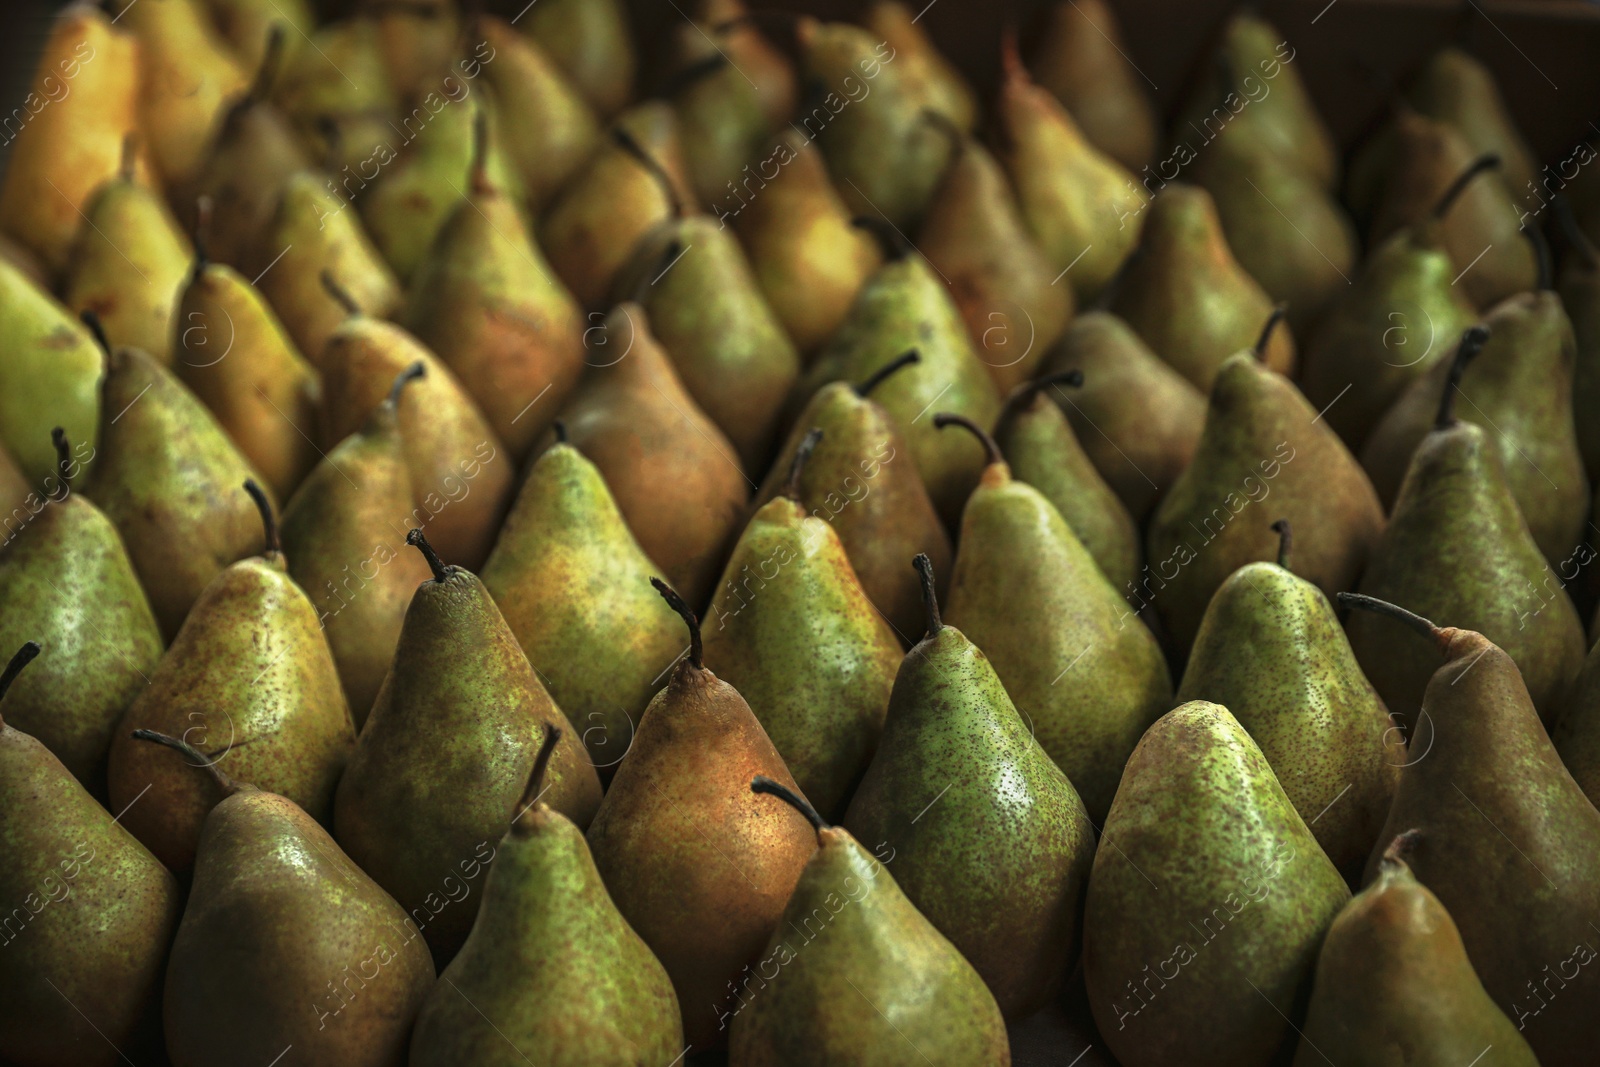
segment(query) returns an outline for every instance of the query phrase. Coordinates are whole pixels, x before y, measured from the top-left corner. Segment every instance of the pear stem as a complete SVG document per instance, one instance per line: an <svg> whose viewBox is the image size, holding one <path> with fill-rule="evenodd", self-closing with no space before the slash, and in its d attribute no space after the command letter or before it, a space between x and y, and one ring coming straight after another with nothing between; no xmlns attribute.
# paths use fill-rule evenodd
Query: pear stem
<svg viewBox="0 0 1600 1067"><path fill-rule="evenodd" d="M1453 412L1454 399L1459 389L1459 384L1467 366L1481 351L1489 337L1489 329L1481 324L1469 328L1464 332L1452 361L1434 425L1434 429L1446 429L1454 425L1456 421Z"/></svg>
<svg viewBox="0 0 1600 1067"><path fill-rule="evenodd" d="M1520 230L1532 247L1536 263L1536 277L1534 291L1550 291L1553 287L1553 265L1549 245L1541 229L1535 225L1526 225Z"/></svg>
<svg viewBox="0 0 1600 1067"><path fill-rule="evenodd" d="M798 503L801 499L800 480L805 466L818 444L823 439L824 431L819 427L813 427L807 433L798 446L790 464L788 474L782 490L782 495Z"/></svg>
<svg viewBox="0 0 1600 1067"><path fill-rule="evenodd" d="M564 444L568 443L569 439L567 427L565 421L557 418L553 423L553 427L556 443L560 444Z"/></svg>
<svg viewBox="0 0 1600 1067"><path fill-rule="evenodd" d="M925 553L920 553L913 559L913 566L920 576L922 597L924 604L926 620L926 629L925 638L934 636L943 629L936 595L934 574L931 561Z"/></svg>
<svg viewBox="0 0 1600 1067"><path fill-rule="evenodd" d="M405 386L411 382L423 378L426 374L426 366L421 360L417 360L397 375L386 398L385 402L392 408L397 406Z"/></svg>
<svg viewBox="0 0 1600 1067"><path fill-rule="evenodd" d="M62 427L54 427L51 432L51 437L57 456L57 467L59 476L62 483L62 491L52 499L63 500L70 492L70 476L69 471L72 465L70 444L65 431Z"/></svg>
<svg viewBox="0 0 1600 1067"><path fill-rule="evenodd" d="M1384 600L1357 593L1340 592L1335 595L1342 606L1363 610L1396 619L1420 635L1441 644L1443 631L1430 620Z"/></svg>
<svg viewBox="0 0 1600 1067"><path fill-rule="evenodd" d="M492 191L492 184L488 178L487 166L489 138L488 113L480 107L474 114L472 144L472 153L469 174L473 193L478 196Z"/></svg>
<svg viewBox="0 0 1600 1067"><path fill-rule="evenodd" d="M202 195L196 199L195 225L192 235L192 242L195 253L195 261L189 277L189 284L193 285L199 282L210 264L208 253L208 237L211 231L213 204L211 196Z"/></svg>
<svg viewBox="0 0 1600 1067"><path fill-rule="evenodd" d="M119 176L123 181L132 182L135 177L137 158L138 134L130 132L124 136L121 147L121 154L119 164Z"/></svg>
<svg viewBox="0 0 1600 1067"><path fill-rule="evenodd" d="M1563 192L1553 197L1557 222L1566 240L1590 268L1600 267L1600 252L1578 224L1569 200Z"/></svg>
<svg viewBox="0 0 1600 1067"><path fill-rule="evenodd" d="M254 79L246 95L233 107L232 112L237 113L268 99L273 85L280 71L286 37L286 31L284 22L274 21L269 28L263 54Z"/></svg>
<svg viewBox="0 0 1600 1067"><path fill-rule="evenodd" d="M225 796L232 795L239 791L239 785L220 769L214 761L188 742L172 736L148 729L135 729L131 736L137 740L151 742L176 750L189 758L192 766L205 769Z"/></svg>
<svg viewBox="0 0 1600 1067"><path fill-rule="evenodd" d="M662 98L669 99L723 68L730 66L731 62L723 52L717 51L708 56L694 62L676 72L665 81L657 95Z"/></svg>
<svg viewBox="0 0 1600 1067"><path fill-rule="evenodd" d="M920 363L921 359L919 350L913 347L880 368L859 384L852 387L859 397L865 398L880 384L895 373L907 366Z"/></svg>
<svg viewBox="0 0 1600 1067"><path fill-rule="evenodd" d="M1292 549L1292 528L1288 519L1283 518L1276 521L1271 525L1271 529L1279 534L1279 547L1276 561L1278 566L1286 570L1290 570L1290 561Z"/></svg>
<svg viewBox="0 0 1600 1067"><path fill-rule="evenodd" d="M1436 220L1443 219L1462 193L1475 178L1484 173L1501 166L1501 159L1496 153L1486 153L1473 161L1450 185L1433 208L1432 217Z"/></svg>
<svg viewBox="0 0 1600 1067"><path fill-rule="evenodd" d="M453 566L445 565L428 541L420 528L413 528L408 532L406 540L408 545L418 548L427 561L433 574L433 580L442 583L450 578L454 570Z"/></svg>
<svg viewBox="0 0 1600 1067"><path fill-rule="evenodd" d="M532 767L529 778L512 821L514 830L531 830L531 820L524 819L537 802L542 790L543 780L554 749L562 734L562 729L547 722L543 740Z"/></svg>
<svg viewBox="0 0 1600 1067"><path fill-rule="evenodd" d="M679 594L660 578L651 577L650 582L668 604L685 622L689 631L690 641L689 662L697 670L704 670L702 637L698 618Z"/></svg>
<svg viewBox="0 0 1600 1067"><path fill-rule="evenodd" d="M865 230L876 239L886 260L893 262L898 262L908 257L914 250L909 240L887 219L876 216L857 215L851 219L851 225L858 229Z"/></svg>
<svg viewBox="0 0 1600 1067"><path fill-rule="evenodd" d="M98 314L91 309L85 309L80 312L80 319L89 330L95 342L101 350L103 355L108 359L112 356L112 348Z"/></svg>
<svg viewBox="0 0 1600 1067"><path fill-rule="evenodd" d="M1268 345L1274 332L1286 316L1286 304L1279 304L1272 311L1263 327L1259 336L1253 348L1253 352L1257 361L1264 362Z"/></svg>
<svg viewBox="0 0 1600 1067"><path fill-rule="evenodd" d="M267 555L281 555L281 544L278 527L271 504L262 488L252 479L247 479L243 487L253 500L262 519L265 538L265 550Z"/></svg>
<svg viewBox="0 0 1600 1067"><path fill-rule="evenodd" d="M957 425L967 430L975 436L985 449L987 466L1004 463L1005 459L998 445L990 434L971 419L955 413L942 412L935 415L933 422L936 428L942 429L951 425Z"/></svg>
<svg viewBox="0 0 1600 1067"><path fill-rule="evenodd" d="M342 307L348 317L356 317L362 315L363 311L352 295L337 281L329 270L320 271L319 279L322 286L329 296Z"/></svg>
<svg viewBox="0 0 1600 1067"><path fill-rule="evenodd" d="M1075 369L1040 376L1017 386L1006 400L997 422L997 426L1003 424L1010 418L1031 406L1035 399L1047 388L1062 384L1077 388L1083 386L1084 380L1082 372Z"/></svg>
<svg viewBox="0 0 1600 1067"><path fill-rule="evenodd" d="M782 800L805 817L816 832L828 829L829 825L808 801L797 793L772 778L762 775L753 777L750 788L752 793L772 795Z"/></svg>
<svg viewBox="0 0 1600 1067"><path fill-rule="evenodd" d="M16 678L27 665L40 654L41 647L37 642L28 641L21 646L9 661L0 677L0 699L3 699Z"/></svg>
<svg viewBox="0 0 1600 1067"><path fill-rule="evenodd" d="M1409 857L1423 836L1421 828L1411 828L1397 835L1385 849L1379 863L1386 868L1393 868L1400 865L1408 865Z"/></svg>
<svg viewBox="0 0 1600 1067"><path fill-rule="evenodd" d="M655 265L648 271L641 274L631 296L631 302L643 306L648 306L649 298L648 290L664 277L673 264L683 255L683 248L679 239L673 238L665 246Z"/></svg>
<svg viewBox="0 0 1600 1067"><path fill-rule="evenodd" d="M626 128L618 125L612 129L612 139L656 181L668 203L670 215L674 218L683 218L684 208L672 178L658 160L648 152Z"/></svg>

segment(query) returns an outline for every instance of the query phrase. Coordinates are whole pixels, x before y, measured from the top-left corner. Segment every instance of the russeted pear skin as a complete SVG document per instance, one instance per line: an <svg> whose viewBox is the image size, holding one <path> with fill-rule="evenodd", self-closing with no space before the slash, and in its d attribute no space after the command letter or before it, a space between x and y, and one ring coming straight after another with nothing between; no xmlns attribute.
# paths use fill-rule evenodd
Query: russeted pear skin
<svg viewBox="0 0 1600 1067"><path fill-rule="evenodd" d="M1312 995L1294 1065L1304 1067L1327 1063L1359 1063L1376 1067L1452 1067L1473 1061L1510 1067L1537 1067L1538 1061L1522 1036L1488 995L1468 959L1457 927L1438 898L1416 878L1403 858L1410 839L1402 833L1381 857L1375 880L1345 906L1330 927L1319 956Z"/></svg>
<svg viewBox="0 0 1600 1067"><path fill-rule="evenodd" d="M331 820L334 793L357 737L332 656L313 607L287 573L271 510L260 487L247 483L266 529L266 551L227 567L207 586L149 679L123 717L111 747L108 777L112 808L123 813L124 824L173 871L190 870L211 802L208 785L180 762L132 738L132 730L152 730L181 737L228 770L267 783L309 815L325 823Z"/></svg>
<svg viewBox="0 0 1600 1067"><path fill-rule="evenodd" d="M466 942L423 1004L410 1042L409 1067L453 1067L467 1062L482 1067L525 1067L529 1063L559 1067L584 1067L601 1063L627 1067L658 1067L683 1054L681 1017L671 982L659 961L616 909L580 830L568 818L538 799L545 762L560 733L549 727L539 757L482 887L483 902Z"/></svg>
<svg viewBox="0 0 1600 1067"><path fill-rule="evenodd" d="M1066 107L1090 142L1131 171L1138 172L1155 161L1161 122L1139 73L1127 60L1125 42L1114 10L1106 0L1076 0L1054 4L1029 63L1036 83L1050 92Z"/></svg>
<svg viewBox="0 0 1600 1067"><path fill-rule="evenodd" d="M698 623L688 605L657 578L651 581L690 627L690 650L649 705L633 742L587 831L594 862L622 915L647 943L670 975L682 1013L684 1041L702 1049L723 1043L727 1014L738 1001L736 985L773 935L814 845L810 826L796 810L760 803L748 792L751 778L762 774L793 790L796 786L776 749L740 694L704 666Z"/></svg>
<svg viewBox="0 0 1600 1067"><path fill-rule="evenodd" d="M1309 985L1325 932L1351 893L1294 808L1257 745L1225 707L1193 700L1167 713L1148 731L1131 757L1102 832L1089 887L1085 920L1084 966L1091 1007L1100 1032L1121 1064L1144 1067L1180 1062L1205 1065L1265 1064L1297 1039L1288 1016Z"/></svg>
<svg viewBox="0 0 1600 1067"><path fill-rule="evenodd" d="M1083 894L1095 848L1093 829L1076 789L1032 735L983 651L955 627L941 623L928 560L917 557L928 615L926 635L904 659L893 686L884 732L876 754L850 804L844 823L856 839L892 848L896 880L911 901L972 963L1008 1019L1024 1018L1051 1000L1078 954Z"/></svg>
<svg viewBox="0 0 1600 1067"><path fill-rule="evenodd" d="M1600 1025L1592 1008L1600 986L1591 945L1600 910L1600 813L1585 797L1552 746L1514 661L1483 634L1457 627L1440 627L1391 604L1344 596L1347 606L1374 609L1398 618L1433 647L1434 662L1443 661L1429 681L1422 705L1423 728L1416 731L1381 841L1415 830L1406 858L1418 880L1436 894L1457 925L1474 968L1497 1005L1512 1020L1545 1067L1576 1067L1591 1060ZM1376 849L1368 865L1368 880L1376 874L1382 853ZM1513 912L1519 920L1508 928L1504 917ZM1377 619L1393 632L1396 619Z"/></svg>
<svg viewBox="0 0 1600 1067"><path fill-rule="evenodd" d="M0 258L0 336L8 337L9 356L0 364L0 440L15 458L31 485L38 486L55 470L56 457L50 442L50 429L61 425L74 442L98 445L103 357L89 332L14 263Z"/></svg>
<svg viewBox="0 0 1600 1067"><path fill-rule="evenodd" d="M120 537L110 520L70 485L81 466L64 435L58 432L57 446L62 456L59 489L24 526L10 531L0 551L0 602L8 606L0 619L0 648L12 647L38 634L46 648L44 659L12 683L4 709L7 722L44 743L97 800L106 796L106 761L118 721L154 672L163 650L162 636Z"/></svg>
<svg viewBox="0 0 1600 1067"><path fill-rule="evenodd" d="M628 101L633 88L636 60L626 4L619 0L551 0L526 12L519 22L520 28L537 42L549 58L601 117L608 117L621 109Z"/></svg>
<svg viewBox="0 0 1600 1067"><path fill-rule="evenodd" d="M800 500L799 481L812 449L802 442L784 491L757 510L737 542L712 601L704 632L705 662L744 697L804 793L820 811L841 812L876 747L902 651L898 638L863 591L837 534L825 518L807 512ZM813 448L822 434L813 428L807 439Z"/></svg>
<svg viewBox="0 0 1600 1067"><path fill-rule="evenodd" d="M1282 539L1277 561L1245 564L1220 586L1206 610L1175 698L1180 704L1199 699L1226 706L1261 749L1284 791L1331 861L1342 871L1358 870L1376 845L1406 755L1403 732L1395 727L1381 699L1361 671L1333 607L1320 589L1293 573L1292 528L1282 521L1274 525Z"/></svg>
<svg viewBox="0 0 1600 1067"><path fill-rule="evenodd" d="M219 1067L241 1061L266 1062L292 1048L299 1061L314 1067L400 1067L412 1021L435 982L433 965L417 930L399 905L352 860L322 826L291 800L230 777L182 738L139 730L139 741L176 749L165 757L181 773L202 779L208 805L192 883L167 970L163 1005L168 1052L174 1067Z"/></svg>
<svg viewBox="0 0 1600 1067"><path fill-rule="evenodd" d="M183 905L176 879L80 785L44 744L6 721L0 721L0 850L7 859L0 871L0 892L8 907L0 944L0 984L7 992L0 1004L0 1055L22 1067L47 1067L58 1064L111 1067L132 1055L147 1063L159 1054L161 984L168 948ZM0 698L40 646L30 643L15 654L0 681ZM15 696L0 707L10 719Z"/></svg>
<svg viewBox="0 0 1600 1067"><path fill-rule="evenodd" d="M769 779L757 777L751 791L772 794L802 812L815 825L817 842L756 971L740 982L743 998L731 1014L729 1060L731 1067L821 1067L841 1063L945 1067L1010 1067L1009 1042L998 1006L977 972L905 896L887 869L843 827L827 825L809 804Z"/></svg>
<svg viewBox="0 0 1600 1067"><path fill-rule="evenodd" d="M628 527L599 469L572 445L559 441L535 459L482 573L483 581L551 696L579 732L591 760L604 777L611 775L627 752L661 676L683 650L681 621L647 583L656 568Z"/></svg>

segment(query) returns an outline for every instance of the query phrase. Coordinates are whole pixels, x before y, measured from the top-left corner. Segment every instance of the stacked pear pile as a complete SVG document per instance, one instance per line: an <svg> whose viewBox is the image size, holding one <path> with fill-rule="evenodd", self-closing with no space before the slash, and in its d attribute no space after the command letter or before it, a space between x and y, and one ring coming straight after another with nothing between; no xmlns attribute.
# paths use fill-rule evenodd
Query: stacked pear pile
<svg viewBox="0 0 1600 1067"><path fill-rule="evenodd" d="M1548 213L1524 202L1540 171L1487 67L1459 47L1421 58L1372 132L1346 157L1302 82L1295 48L1252 13L1226 20L1164 127L1105 0L1064 0L1000 39L990 95L942 54L912 7L876 0L849 23L697 0L650 33L625 1L79 0L57 15L0 187L0 931L0 1067L894 1065L1124 1064L1583 1065L1600 1045L1600 661L1593 482L1600 478L1600 181L1575 182Z"/></svg>

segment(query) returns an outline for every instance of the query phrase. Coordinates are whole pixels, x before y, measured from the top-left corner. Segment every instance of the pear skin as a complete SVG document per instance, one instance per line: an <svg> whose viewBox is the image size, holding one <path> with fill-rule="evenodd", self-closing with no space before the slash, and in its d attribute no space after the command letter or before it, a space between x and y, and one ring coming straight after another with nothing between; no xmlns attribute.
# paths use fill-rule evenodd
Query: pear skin
<svg viewBox="0 0 1600 1067"><path fill-rule="evenodd" d="M1076 0L1052 6L1029 64L1036 82L1051 93L1066 107L1090 142L1131 171L1136 172L1155 162L1161 124L1140 73L1126 58L1126 44L1113 8L1104 0Z"/></svg>
<svg viewBox="0 0 1600 1067"><path fill-rule="evenodd" d="M1540 166L1517 126L1489 68L1460 47L1446 46L1432 56L1406 92L1407 101L1421 113L1456 127L1475 153L1498 155L1512 197L1519 204L1530 199L1542 201L1544 190L1534 187Z"/></svg>
<svg viewBox="0 0 1600 1067"><path fill-rule="evenodd" d="M533 38L499 18L488 16L475 19L475 31L490 45L492 61L482 67L497 102L497 119L506 151L523 180L531 209L538 211L577 173L603 140L597 118L579 92Z"/></svg>
<svg viewBox="0 0 1600 1067"><path fill-rule="evenodd" d="M0 442L12 453L30 484L37 486L54 473L57 459L49 437L52 427L62 426L72 440L93 447L99 443L100 385L104 360L89 331L15 265L0 260L0 335L10 338L11 354L0 366Z"/></svg>
<svg viewBox="0 0 1600 1067"><path fill-rule="evenodd" d="M777 130L789 123L794 116L799 93L797 74L793 64L782 50L766 38L743 0L701 0L689 8L694 21L714 37L733 65L744 72L754 85L769 126Z"/></svg>
<svg viewBox="0 0 1600 1067"><path fill-rule="evenodd" d="M760 174L748 165L758 159L773 133L767 122L757 87L724 55L704 28L692 22L677 26L675 52L679 58L667 85L677 116L678 129L695 194L702 203L712 204L729 196L738 184Z"/></svg>
<svg viewBox="0 0 1600 1067"><path fill-rule="evenodd" d="M942 115L963 132L971 132L978 121L979 107L975 93L959 69L940 53L932 38L918 23L922 12L896 0L874 0L864 13L863 25L892 47L902 77L916 84L929 109Z"/></svg>
<svg viewBox="0 0 1600 1067"><path fill-rule="evenodd" d="M525 12L519 24L522 31L532 37L601 118L607 118L624 108L632 93L637 63L626 4L618 0L553 0Z"/></svg>

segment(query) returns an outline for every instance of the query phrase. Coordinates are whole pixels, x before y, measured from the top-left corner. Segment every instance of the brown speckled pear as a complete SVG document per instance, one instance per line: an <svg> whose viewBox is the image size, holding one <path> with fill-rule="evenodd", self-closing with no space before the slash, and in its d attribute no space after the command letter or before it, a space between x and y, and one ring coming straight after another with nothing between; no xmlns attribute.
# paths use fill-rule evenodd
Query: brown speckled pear
<svg viewBox="0 0 1600 1067"><path fill-rule="evenodd" d="M1390 616L1373 620L1393 631L1399 622L1429 645L1438 665L1421 704L1425 723L1416 731L1381 841L1415 830L1406 860L1419 880L1438 896L1459 928L1467 953L1491 997L1516 1025L1546 1067L1573 1067L1590 1062L1600 1033L1600 1017L1592 1010L1600 991L1600 970L1584 964L1594 961L1594 927L1600 924L1600 813L1585 797L1551 745L1514 661L1483 634L1462 628L1442 627L1390 603L1348 594L1340 598L1345 606ZM1381 864L1381 843L1368 864L1369 880Z"/></svg>
<svg viewBox="0 0 1600 1067"><path fill-rule="evenodd" d="M804 815L816 829L817 846L800 877L780 924L764 951L758 975L745 978L740 987L749 1000L731 1012L729 1067L796 1067L844 1063L946 1067L1009 1067L1010 1051L1004 1022L994 998L975 970L905 896L885 866L842 827L828 825L807 801L768 777L756 777L750 791L775 796ZM764 978L767 967L776 971L771 982Z"/></svg>
<svg viewBox="0 0 1600 1067"><path fill-rule="evenodd" d="M563 729L566 739L556 750L549 774L549 804L581 826L587 825L600 801L600 780L563 713L551 700L483 584L470 571L444 564L418 529L407 536L427 560L434 577L417 588L405 617L392 667L367 720L335 798L334 833L350 856L396 899L420 927L438 965L447 964L465 941L482 898L472 880L489 857L519 799L548 724Z"/></svg>
<svg viewBox="0 0 1600 1067"><path fill-rule="evenodd" d="M43 743L5 721L0 722L0 851L7 858L0 868L0 898L9 902L0 947L0 1056L19 1065L74 1064L83 1067L112 1067L132 1056L149 1063L159 1054L161 982L168 949L182 907L175 878L79 784ZM0 699L40 648L30 641L14 655L0 680ZM14 697L0 705L10 720Z"/></svg>
<svg viewBox="0 0 1600 1067"><path fill-rule="evenodd" d="M1088 890L1084 964L1090 1007L1110 1049L1124 1067L1155 1067L1179 1062L1207 1067L1266 1064L1297 1039L1289 1016L1310 985L1319 947L1330 924L1351 894L1284 791L1260 749L1225 707L1193 700L1166 714L1147 732L1130 759L1103 830Z"/></svg>
<svg viewBox="0 0 1600 1067"><path fill-rule="evenodd" d="M1083 896L1094 851L1094 832L1076 789L1032 734L983 651L956 628L941 622L928 559L919 555L914 563L922 579L927 616L926 635L905 658L896 677L879 749L848 809L844 826L889 864L909 900L972 962L1007 1019L1022 1019L1048 1003L1073 965L1078 952Z"/></svg>
<svg viewBox="0 0 1600 1067"><path fill-rule="evenodd" d="M330 822L335 789L355 742L355 729L332 656L312 605L287 574L270 505L259 487L246 482L266 530L266 551L227 567L204 591L144 688L124 716L112 743L108 778L112 809L125 812L123 823L174 871L189 871L211 801L204 782L147 745L135 744L129 732L143 728L182 737L226 770L266 783L319 821Z"/></svg>
<svg viewBox="0 0 1600 1067"><path fill-rule="evenodd" d="M345 854L326 830L290 799L232 778L199 749L178 737L141 729L133 736L143 747L172 749L160 755L174 773L193 777L207 806L191 890L168 964L163 1001L167 1048L173 1067L220 1067L245 1061L266 1063L289 1050L307 1067L402 1067L410 1024L434 983L434 968L416 928L397 903Z"/></svg>
<svg viewBox="0 0 1600 1067"><path fill-rule="evenodd" d="M625 1067L662 1067L684 1053L681 1018L673 987L663 967L617 909L601 879L581 831L569 819L540 800L543 774L561 729L549 725L525 789L496 851L497 862L485 877L483 902L463 949L447 967L421 1010L410 1046L409 1067L453 1067L470 1062L478 1067L587 1067L600 1063Z"/></svg>
<svg viewBox="0 0 1600 1067"><path fill-rule="evenodd" d="M728 1012L739 1002L737 988L773 934L814 846L811 828L797 811L758 802L748 791L751 778L761 774L796 789L780 755L740 694L704 666L698 620L684 601L658 578L651 581L689 626L690 649L647 709L632 748L620 766L587 834L594 860L620 912L649 945L670 976L681 1007L685 1042L700 1049L723 1043Z"/></svg>

